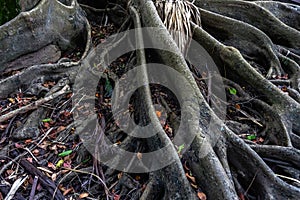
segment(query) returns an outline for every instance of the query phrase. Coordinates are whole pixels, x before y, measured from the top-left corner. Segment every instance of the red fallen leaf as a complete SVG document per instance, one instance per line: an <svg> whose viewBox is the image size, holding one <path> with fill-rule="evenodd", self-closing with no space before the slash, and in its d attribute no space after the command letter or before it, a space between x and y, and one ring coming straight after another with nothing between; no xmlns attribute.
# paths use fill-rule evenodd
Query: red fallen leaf
<svg viewBox="0 0 300 200"><path fill-rule="evenodd" d="M65 110L64 115L66 117L68 117L72 114L70 112L66 111Z"/></svg>
<svg viewBox="0 0 300 200"><path fill-rule="evenodd" d="M44 125L45 128L48 129L50 128L50 124L47 122L45 122Z"/></svg>
<svg viewBox="0 0 300 200"><path fill-rule="evenodd" d="M244 194L239 192L238 195L240 200L245 200Z"/></svg>
<svg viewBox="0 0 300 200"><path fill-rule="evenodd" d="M4 199L2 195L2 193L0 193L0 200L3 200Z"/></svg>
<svg viewBox="0 0 300 200"><path fill-rule="evenodd" d="M68 99L72 97L73 95L74 94L70 93L66 95L66 99L67 97Z"/></svg>
<svg viewBox="0 0 300 200"><path fill-rule="evenodd" d="M32 141L32 139L27 139L26 141L25 139L25 144L30 144Z"/></svg>
<svg viewBox="0 0 300 200"><path fill-rule="evenodd" d="M27 161L31 163L33 163L33 161L32 157L28 157L30 158L26 158Z"/></svg>
<svg viewBox="0 0 300 200"><path fill-rule="evenodd" d="M120 195L114 194L114 200L119 200L120 199Z"/></svg>
<svg viewBox="0 0 300 200"><path fill-rule="evenodd" d="M9 175L10 175L15 171L10 169L8 170L6 170L6 174Z"/></svg>
<svg viewBox="0 0 300 200"><path fill-rule="evenodd" d="M259 137L259 139L258 137L256 141L259 143L263 143L264 141L265 140L261 137Z"/></svg>
<svg viewBox="0 0 300 200"><path fill-rule="evenodd" d="M72 168L71 165L71 161L68 161L63 163L63 167L68 168Z"/></svg>
<svg viewBox="0 0 300 200"><path fill-rule="evenodd" d="M200 200L206 200L207 199L205 194L202 192L198 192L197 195Z"/></svg>

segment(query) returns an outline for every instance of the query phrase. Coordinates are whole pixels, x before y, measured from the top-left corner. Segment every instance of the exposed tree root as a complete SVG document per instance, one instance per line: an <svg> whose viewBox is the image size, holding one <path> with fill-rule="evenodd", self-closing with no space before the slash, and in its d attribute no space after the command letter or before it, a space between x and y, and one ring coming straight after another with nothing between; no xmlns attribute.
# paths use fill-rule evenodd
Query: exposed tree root
<svg viewBox="0 0 300 200"><path fill-rule="evenodd" d="M57 1L48 1L44 0L39 3L37 7L27 12L23 12L11 21L1 26L0 44L2 48L0 65L20 56L37 50L51 43L57 44L63 51L75 44L71 41L80 34L85 28L85 20L81 11L76 1L73 1L72 6L66 6ZM1 68L1 72L5 69Z"/></svg>
<svg viewBox="0 0 300 200"><path fill-rule="evenodd" d="M288 26L275 17L271 12L260 6L256 4L251 2L242 1L236 0L238 1L207 1L209 2L201 1L196 1L195 4L199 6L204 9L205 9L236 19L240 20L247 23L251 24L264 32L277 44L281 44L292 48L299 49L300 43L300 32Z"/></svg>
<svg viewBox="0 0 300 200"><path fill-rule="evenodd" d="M284 72L281 68L280 63L274 51L274 48L271 40L262 32L256 28L250 25L240 21L225 17L221 15L215 14L209 11L201 10L201 13L203 17L203 26L204 30L208 29L208 32L213 36L220 40L225 44L230 46L234 45L242 54L246 54L247 56L252 57L257 61L261 60L265 60L266 63L260 63L267 66L264 67L269 67L267 78L269 78L273 75L281 76Z"/></svg>
<svg viewBox="0 0 300 200"><path fill-rule="evenodd" d="M299 25L300 17L299 6L296 6L292 4L270 1L255 1L255 3L267 9L281 21L287 25L300 31L300 23ZM293 19L295 20L290 20Z"/></svg>
<svg viewBox="0 0 300 200"><path fill-rule="evenodd" d="M79 174L90 175L89 184L98 183L90 188L90 194L101 194L101 198L114 199L127 196L133 199L197 199L197 191L203 191L209 199L298 199L300 195L299 177L300 167L300 103L300 57L299 52L300 40L299 23L294 23L299 17L298 7L291 4L266 1L249 2L229 0L196 1L195 5L200 7L202 27L190 22L193 38L209 53L203 56L193 50L193 45L188 49L186 58L168 31L158 14L153 1L135 0L130 2L128 9L135 28L136 41L131 41L132 59L126 64L126 70L137 70L135 76L130 78L128 88L115 84L114 93L121 98L114 99L119 116L129 111L117 108L128 108L121 100L131 95L134 85L141 85L134 95L132 117L141 127L151 123L156 134L146 138L141 137L148 132L139 131L135 136L124 133L122 129L122 120L113 119L113 125L109 125L102 113L94 114L95 100L94 88L75 103L70 111L77 120L63 131L57 132L56 143L62 142L69 135L68 131L75 125L83 143L91 146L80 146L77 151L79 164L90 153L94 155L93 167L77 169L78 165L54 183L39 170L23 159L20 164L27 172L40 177L42 186L59 199L65 198L55 186L65 184L79 178ZM1 48L0 65L4 66L21 56L33 52L50 44L56 44L63 51L72 50L77 38L83 38L85 49L78 62L72 62L64 57L54 64L40 64L31 66L16 74L0 80L0 98L7 98L19 90L35 96L45 96L26 106L18 108L0 116L0 126L13 117L37 108L47 101L59 101L58 97L77 84L79 91L107 70L109 52L120 48L127 36L116 37L111 46L93 51L90 26L76 0L59 2L42 0L34 9L24 12L8 23L0 27L0 42ZM176 98L185 100L180 105L180 115L176 115L161 96L160 100L167 111L173 136L168 137L157 115L149 85L154 78L153 73L161 80L167 80L175 86ZM209 54L222 73L225 86L217 89L212 85L222 78L203 67L197 72L192 70L195 56L202 59ZM38 145L46 138L51 131L39 136L37 118L45 118L44 108L40 108L28 116L26 123L18 129L13 129L12 134L34 127L38 138L42 138ZM155 46L162 46L166 49L156 49L149 54L171 69L163 74L147 68L149 59L143 47L148 48L150 43ZM147 174L147 183L142 187L138 181L131 178L131 172L143 172L156 165L172 160L170 165L154 170ZM224 119L222 107L214 110L214 106L226 104L238 117ZM137 156L126 158L121 154L114 156L115 150L107 148L110 143ZM262 137L263 141L253 141L241 138L243 131L254 131L257 138ZM147 160L147 153L161 149L166 146L167 152L153 160ZM143 27L155 27L155 37L144 39ZM57 80L58 84L50 90L45 89L42 84L46 80ZM188 135L194 137L190 145L179 151L179 147ZM227 90L228 101L223 103L216 93L220 90ZM270 71L262 75L254 68L262 66ZM111 163L123 169L122 173L115 169L101 164ZM195 180L191 182L184 170L189 170ZM5 171L12 162L0 170L1 180ZM104 104L103 99L104 92L100 90L100 105ZM200 90L200 82L206 79L205 87ZM109 72L99 78L113 78ZM93 66L85 72L81 71L86 65ZM16 161L28 153L26 152L13 160ZM88 123L100 121L95 127ZM205 64L212 65L212 61L207 59ZM23 141L25 135L15 138ZM5 71L7 67L1 67L0 72ZM179 74L175 77L172 70ZM83 82L75 83L78 78ZM128 163L119 162L127 159ZM9 152L3 148L1 152Z"/></svg>

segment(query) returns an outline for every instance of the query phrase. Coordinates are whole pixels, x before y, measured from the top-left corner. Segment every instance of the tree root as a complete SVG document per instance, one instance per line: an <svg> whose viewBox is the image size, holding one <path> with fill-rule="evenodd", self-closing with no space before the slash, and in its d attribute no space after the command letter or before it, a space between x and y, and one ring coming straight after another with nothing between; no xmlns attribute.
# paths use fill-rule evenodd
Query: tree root
<svg viewBox="0 0 300 200"><path fill-rule="evenodd" d="M268 73L265 77L269 78L273 75L280 76L284 73L282 69L279 61L274 51L274 48L271 40L262 32L256 28L250 25L240 21L229 18L201 9L201 14L203 17L203 28L204 30L208 29L208 32L213 36L222 41L224 44L232 46L233 45L238 49L239 49L241 53L254 58L257 61L262 60L266 60L266 63L260 63L270 68Z"/></svg>
<svg viewBox="0 0 300 200"><path fill-rule="evenodd" d="M110 188L117 188L120 195L126 195L134 191L132 198L138 198L143 188L125 172L121 174L115 169L101 166L98 161L107 162L98 153L106 153L116 166L121 165L126 169L135 167L137 172L148 170L149 162L155 165L160 162L173 161L170 165L151 172L144 190L141 199L198 199L185 173L187 166L195 178L196 187L202 188L209 199L297 199L300 195L300 191L297 179L299 179L300 142L299 67L299 56L297 52L300 42L300 34L297 30L298 24L294 25L295 29L288 27L292 22L287 19L287 14L283 8L293 9L289 4L265 2L221 1L196 2L199 6L217 13L201 10L203 27L227 45L234 45L241 50L245 57L236 49L222 44L197 25L190 23L194 33L193 37L201 44L214 60L225 79L226 89L235 88L237 94L231 96L230 107L239 104L234 110L247 116L250 122L244 125L250 126L254 123L256 127L262 125L257 134L265 137L264 145L258 145L251 141L246 142L238 136L238 128L234 134L223 121L221 112L213 110L209 100L214 93L213 87L207 82L208 98L202 94L191 70L193 60L189 60L195 55L205 57L194 51L192 45L189 51L192 56L185 59L159 17L152 1L134 0L129 6L135 28L148 27L157 27L155 38L149 39L155 45L163 44L167 51L157 50L149 53L158 57L159 61L176 71L180 76L173 76L172 73L157 74L161 80L168 79L176 88L177 98L186 100L180 105L181 109L180 117L173 112L171 125L174 130L173 140L167 136L156 114L149 86L153 71L146 69L146 58L143 44L148 42L143 37L142 29L135 29L136 40L133 44L136 58L137 73L129 88L115 87L115 93L123 98L130 95L125 93L130 91L135 83L143 83L135 96L133 117L139 125L147 125L151 122L157 134L145 139L138 139L119 130L106 134L105 121L101 112L96 115L88 115L72 110L70 112L81 117L76 122L81 139L91 145L87 147L97 160L92 168L87 168L84 173L96 177L97 188L103 190L103 194L108 198L119 198ZM56 43L63 49L69 49L74 37L86 30L85 38L86 44L85 51L80 61L74 62L64 59L55 64L34 65L17 74L0 81L1 98L5 98L20 88L31 90L33 95L37 95L40 89L36 85L44 79L61 79L67 76L72 86L79 76L88 75L87 82L80 84L88 84L90 80L106 70L105 65L107 61L103 55L121 45L124 38L116 38L115 43L106 49L100 49L100 57L97 51L91 51L91 35L88 22L82 14L78 4L74 1L67 1L68 7L57 1L41 1L37 7L31 11L23 13L0 29L6 30L1 37L0 43L14 42L18 37L15 26L22 21L22 30L26 30L25 37L37 47L27 49L18 44L18 52L13 52L15 47L8 47L0 65L51 43ZM267 66L276 69L274 74L281 76L288 72L288 80L280 79L269 81L254 69L245 59L250 59L253 54L258 60L253 59L260 64L262 58L266 59ZM63 89L0 117L0 123L5 121L16 115L36 108L44 102L53 100L70 90L67 84ZM120 160L124 159L121 154L111 158L114 152L107 151L107 140L103 140L105 134L116 143L117 147L129 152L134 152L136 156L124 164ZM56 7L57 17L50 27L57 31L38 40L47 28L47 20L49 16L35 17L41 7L45 10ZM147 155L147 151L155 151L165 146L169 148L166 154L151 160L144 159ZM37 170L32 170L32 174L42 177L42 185L50 188L50 194L55 193L56 186ZM185 142L185 137L191 135L195 137L190 146L181 152L175 148ZM85 105L94 99L94 92L90 96L82 97L75 107ZM61 179L60 183L73 180L76 172L82 173L83 169L74 168L66 180ZM87 74L79 71L86 63L93 67ZM101 123L91 128L86 119L97 121L98 116ZM280 85L289 85L289 96L279 89ZM211 71L205 71L204 67L199 73L205 72L209 75L208 79L215 81ZM23 160L21 163L25 170L34 169ZM112 102L122 108L121 99ZM275 47L271 41L288 47ZM57 142L61 141L64 134L57 136ZM95 102L92 101L92 109L88 111L93 113ZM57 198L62 199L63 195L58 191ZM298 18L297 13L291 12L292 17ZM224 17L218 14L227 15L235 19ZM271 10L274 14L263 8L264 6ZM244 50L248 43L251 48ZM34 43L28 39L35 37ZM284 6L275 9L274 5ZM182 125L184 134L179 130ZM212 105L219 105L215 100ZM168 114L173 111L168 107ZM186 161L183 168L181 161ZM251 27L250 22L258 28ZM290 54L288 48L294 49ZM209 66L212 62L205 60ZM128 111L119 110L121 114ZM24 152L18 159L28 153ZM123 125L116 120L118 126ZM1 169L1 175L6 169ZM239 126L243 123L235 122ZM28 127L30 122L23 127ZM187 83L183 82L182 76ZM195 99L190 98L191 94ZM260 31L264 31L268 36Z"/></svg>
<svg viewBox="0 0 300 200"><path fill-rule="evenodd" d="M300 20L299 7L292 4L278 2L270 1L255 1L256 4L263 7L268 10L281 21L287 25L300 31ZM290 20L293 19L295 20Z"/></svg>
<svg viewBox="0 0 300 200"><path fill-rule="evenodd" d="M0 42L2 49L0 60L1 65L20 56L37 50L51 43L55 43L63 50L69 49L72 44L73 39L79 35L85 28L85 20L79 6L73 0L72 6L66 6L56 0L52 1L42 0L35 9L27 12L23 12L15 18L1 27ZM53 11L52 13L48 13L48 10ZM5 70L1 67L0 71Z"/></svg>
<svg viewBox="0 0 300 200"><path fill-rule="evenodd" d="M235 0L237 1L219 1L196 1L195 4L200 7L232 18L240 20L247 23L251 24L264 32L277 44L284 45L293 48L298 49L300 45L300 32L286 25L274 16L271 12L260 6L254 3L250 2Z"/></svg>

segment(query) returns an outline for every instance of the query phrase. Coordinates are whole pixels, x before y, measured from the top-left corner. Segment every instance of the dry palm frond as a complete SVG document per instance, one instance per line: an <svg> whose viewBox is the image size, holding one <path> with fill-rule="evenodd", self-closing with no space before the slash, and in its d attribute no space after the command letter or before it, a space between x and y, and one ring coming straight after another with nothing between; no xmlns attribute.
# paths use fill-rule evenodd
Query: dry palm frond
<svg viewBox="0 0 300 200"><path fill-rule="evenodd" d="M164 24L168 30L181 51L185 56L189 47L192 35L192 32L190 24L191 21L195 23L201 27L201 19L199 10L193 3L186 0L156 0L155 5L160 16Z"/></svg>

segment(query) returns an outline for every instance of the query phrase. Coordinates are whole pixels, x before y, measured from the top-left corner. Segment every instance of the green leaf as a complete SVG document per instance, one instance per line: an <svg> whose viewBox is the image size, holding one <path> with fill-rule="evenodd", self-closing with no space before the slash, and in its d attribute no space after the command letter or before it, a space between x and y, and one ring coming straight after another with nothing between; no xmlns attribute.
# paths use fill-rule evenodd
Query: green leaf
<svg viewBox="0 0 300 200"><path fill-rule="evenodd" d="M58 154L59 157L63 157L71 154L72 152L72 150L68 150L66 151L65 151L61 153Z"/></svg>
<svg viewBox="0 0 300 200"><path fill-rule="evenodd" d="M64 161L65 160L59 160L56 165L57 168L59 168L63 165Z"/></svg>
<svg viewBox="0 0 300 200"><path fill-rule="evenodd" d="M246 138L249 140L253 140L256 139L256 135L248 135Z"/></svg>
<svg viewBox="0 0 300 200"><path fill-rule="evenodd" d="M42 122L50 122L51 120L51 118L45 118L47 119L43 119Z"/></svg>
<svg viewBox="0 0 300 200"><path fill-rule="evenodd" d="M180 153L184 148L184 144L183 144L179 146L178 149L178 154L180 154Z"/></svg>
<svg viewBox="0 0 300 200"><path fill-rule="evenodd" d="M237 94L237 90L234 88L229 88L229 93L233 95L236 95Z"/></svg>

